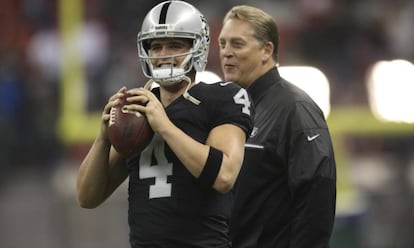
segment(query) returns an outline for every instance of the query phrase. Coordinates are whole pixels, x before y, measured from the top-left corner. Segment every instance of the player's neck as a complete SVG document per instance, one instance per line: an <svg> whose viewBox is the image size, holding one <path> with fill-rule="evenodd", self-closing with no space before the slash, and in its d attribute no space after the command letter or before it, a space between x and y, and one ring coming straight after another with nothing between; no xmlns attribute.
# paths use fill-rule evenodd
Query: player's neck
<svg viewBox="0 0 414 248"><path fill-rule="evenodd" d="M178 84L166 87L160 87L160 96L162 104L166 107L179 97L184 93L188 84L186 81L183 81L179 83ZM194 84L194 83L193 81L190 86L191 88Z"/></svg>

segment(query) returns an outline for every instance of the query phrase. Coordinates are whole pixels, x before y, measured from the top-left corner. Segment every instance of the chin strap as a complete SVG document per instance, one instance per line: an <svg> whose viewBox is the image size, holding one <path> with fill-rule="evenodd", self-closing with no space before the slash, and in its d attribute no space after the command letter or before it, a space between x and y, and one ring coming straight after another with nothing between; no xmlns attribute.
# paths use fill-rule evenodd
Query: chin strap
<svg viewBox="0 0 414 248"><path fill-rule="evenodd" d="M201 101L194 97L189 94L188 91L191 85L191 80L188 76L184 76L183 79L183 81L185 81L188 83L186 87L185 91L183 94L184 99L185 99L191 102L196 105L198 105L202 102ZM151 90L152 85L155 81L152 79L151 79L147 81L147 82L144 86L145 89L150 90Z"/></svg>
<svg viewBox="0 0 414 248"><path fill-rule="evenodd" d="M183 92L183 97L187 100L191 102L196 105L198 105L202 102L201 101L192 96L188 93L188 91L191 85L191 80L188 76L184 76L184 78L183 79L188 82L188 86L187 84L184 94Z"/></svg>
<svg viewBox="0 0 414 248"><path fill-rule="evenodd" d="M145 83L144 88L151 91L152 85L154 82L154 81L155 80L151 79L149 80Z"/></svg>

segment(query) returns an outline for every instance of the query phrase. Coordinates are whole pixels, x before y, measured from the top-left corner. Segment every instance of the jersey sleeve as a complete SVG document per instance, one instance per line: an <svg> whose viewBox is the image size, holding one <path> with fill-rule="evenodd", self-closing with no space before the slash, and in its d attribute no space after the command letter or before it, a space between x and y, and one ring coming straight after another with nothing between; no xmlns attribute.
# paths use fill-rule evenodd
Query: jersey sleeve
<svg viewBox="0 0 414 248"><path fill-rule="evenodd" d="M211 89L209 102L210 104L208 112L212 121L212 128L219 125L226 124L233 124L242 128L246 133L247 137L248 137L253 127L254 108L251 99L246 90L233 83L216 83L211 85Z"/></svg>

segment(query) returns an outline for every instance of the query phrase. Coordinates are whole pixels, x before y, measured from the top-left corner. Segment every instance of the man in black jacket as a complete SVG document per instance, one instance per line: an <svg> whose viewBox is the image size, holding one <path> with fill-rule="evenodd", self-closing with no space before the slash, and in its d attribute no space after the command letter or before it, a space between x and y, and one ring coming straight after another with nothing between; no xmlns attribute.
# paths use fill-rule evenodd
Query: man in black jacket
<svg viewBox="0 0 414 248"><path fill-rule="evenodd" d="M221 66L226 80L234 82L246 89L252 98L255 109L254 128L246 145L245 158L236 186L235 205L230 229L233 246L239 248L249 247L266 248L297 248L328 247L334 223L336 199L336 168L333 148L328 128L322 111L305 92L280 77L278 70L278 32L276 23L271 16L259 9L247 6L236 6L226 14L219 37Z"/></svg>

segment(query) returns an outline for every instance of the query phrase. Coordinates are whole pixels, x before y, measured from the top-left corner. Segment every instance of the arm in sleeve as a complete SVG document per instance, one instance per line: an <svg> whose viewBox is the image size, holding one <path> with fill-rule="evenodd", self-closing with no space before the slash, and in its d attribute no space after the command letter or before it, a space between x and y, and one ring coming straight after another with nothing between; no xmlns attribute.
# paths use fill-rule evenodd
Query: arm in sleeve
<svg viewBox="0 0 414 248"><path fill-rule="evenodd" d="M329 132L324 119L317 112L306 106L301 105L296 110L293 126L301 128L292 130L289 141L289 157L288 161L289 181L293 204L296 213L292 228L292 238L291 243L292 247L329 247L329 242L332 232L335 215L336 197L336 167L333 148Z"/></svg>

